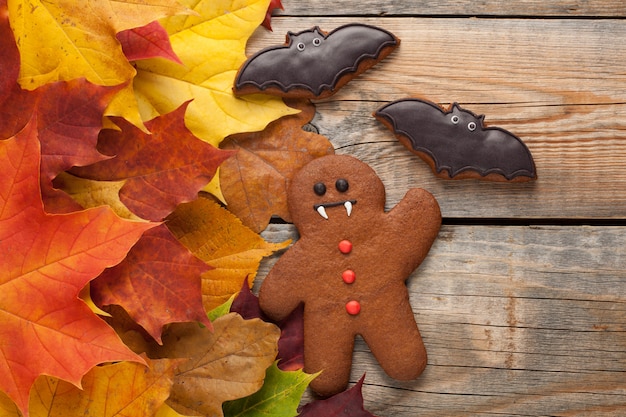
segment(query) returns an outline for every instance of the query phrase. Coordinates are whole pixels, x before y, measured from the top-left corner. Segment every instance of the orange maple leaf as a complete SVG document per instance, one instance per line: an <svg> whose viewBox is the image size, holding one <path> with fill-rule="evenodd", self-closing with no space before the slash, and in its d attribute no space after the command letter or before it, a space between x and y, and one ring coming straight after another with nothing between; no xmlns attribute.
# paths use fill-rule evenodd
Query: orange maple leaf
<svg viewBox="0 0 626 417"><path fill-rule="evenodd" d="M35 117L17 135L0 143L0 223L0 354L0 387L16 404L24 416L28 416L28 404L29 392L36 378L43 374L59 378L80 387L81 378L91 367L104 362L126 360L142 362L140 358L124 345L112 329L96 316L77 296L82 288L105 268L119 263L131 247L154 223L132 222L122 220L106 207L59 215L45 214L40 192L40 146L37 137L37 121Z"/></svg>

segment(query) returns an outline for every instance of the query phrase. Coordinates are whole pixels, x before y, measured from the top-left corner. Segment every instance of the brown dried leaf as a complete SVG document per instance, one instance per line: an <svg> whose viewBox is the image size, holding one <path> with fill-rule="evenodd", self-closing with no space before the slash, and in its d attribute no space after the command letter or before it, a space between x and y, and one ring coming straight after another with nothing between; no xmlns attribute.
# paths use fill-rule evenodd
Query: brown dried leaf
<svg viewBox="0 0 626 417"><path fill-rule="evenodd" d="M286 199L286 191L292 177L304 165L315 158L334 153L334 148L327 138L316 133L306 131L301 128L311 121L315 113L315 106L308 100L285 101L288 106L302 110L299 114L284 117L273 122L262 132L239 134L228 137L221 145L222 149L238 150L237 154L224 162L220 168L220 182L223 194L229 210L242 220L243 224L258 233L266 228L272 215L276 215L290 222Z"/></svg>
<svg viewBox="0 0 626 417"><path fill-rule="evenodd" d="M177 358L190 358L187 362L180 365L174 379L174 383L170 397L167 403L177 412L185 415L222 416L222 402L242 398L252 394L262 387L266 370L273 362L277 353L277 342L281 331L274 325L264 322L259 319L245 320L237 314L230 313L213 321L214 332L195 323L173 324L163 335L164 346L153 349L149 356Z"/></svg>

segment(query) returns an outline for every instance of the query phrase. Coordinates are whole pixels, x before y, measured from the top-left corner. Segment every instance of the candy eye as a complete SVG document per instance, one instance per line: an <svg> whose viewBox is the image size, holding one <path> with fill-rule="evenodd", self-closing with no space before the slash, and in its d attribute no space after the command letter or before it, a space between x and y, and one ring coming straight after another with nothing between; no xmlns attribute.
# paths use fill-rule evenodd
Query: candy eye
<svg viewBox="0 0 626 417"><path fill-rule="evenodd" d="M458 115L454 115L450 117L452 118L450 119L453 124L458 124L460 119Z"/></svg>
<svg viewBox="0 0 626 417"><path fill-rule="evenodd" d="M314 46L316 46L317 47L321 45L321 39L319 38L314 38L312 42Z"/></svg>
<svg viewBox="0 0 626 417"><path fill-rule="evenodd" d="M337 190L342 193L347 191L349 187L349 185L348 180L340 178L342 179L338 179L335 184Z"/></svg>
<svg viewBox="0 0 626 417"><path fill-rule="evenodd" d="M469 122L467 126L470 131L474 131L475 130L477 126L475 122Z"/></svg>
<svg viewBox="0 0 626 417"><path fill-rule="evenodd" d="M313 189L316 195L321 196L323 196L326 192L326 187L323 183L319 182L313 186Z"/></svg>
<svg viewBox="0 0 626 417"><path fill-rule="evenodd" d="M305 47L305 44L301 42L299 42L296 46L298 51L304 51Z"/></svg>

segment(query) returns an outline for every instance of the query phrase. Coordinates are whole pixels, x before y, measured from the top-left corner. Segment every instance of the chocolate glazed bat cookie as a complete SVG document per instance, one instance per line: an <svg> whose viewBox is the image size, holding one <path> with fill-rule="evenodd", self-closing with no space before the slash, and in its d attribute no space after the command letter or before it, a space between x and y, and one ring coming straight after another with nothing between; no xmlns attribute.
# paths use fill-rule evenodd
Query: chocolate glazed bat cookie
<svg viewBox="0 0 626 417"><path fill-rule="evenodd" d="M377 27L361 24L348 24L340 27L327 34L317 27L297 33L288 32L286 45L275 46L264 49L249 58L240 69L236 77L233 91L237 95L264 93L287 97L316 99L328 97L335 93L353 78L362 73L390 54L399 45L400 40L389 32Z"/></svg>
<svg viewBox="0 0 626 417"><path fill-rule="evenodd" d="M376 111L373 115L395 134L404 146L427 162L438 177L449 179L475 178L494 181L520 182L533 180L537 177L533 158L527 146L516 136L501 128L483 126L484 116L478 116L455 103L446 111L433 102L417 99L403 99L388 104Z"/></svg>
<svg viewBox="0 0 626 417"><path fill-rule="evenodd" d="M401 380L409 380L418 377L426 366L427 356L412 310L405 281L425 258L438 233L441 222L440 209L434 197L423 189L410 189L402 200L389 212L385 212L385 192L383 184L372 168L355 158L345 155L330 155L313 160L298 172L289 187L288 200L289 209L300 236L299 240L283 254L264 280L259 293L260 306L267 315L279 321L304 302L304 371L310 373L323 371L311 384L313 390L324 396L335 394L345 389L349 381L355 335L361 335L388 376Z"/></svg>

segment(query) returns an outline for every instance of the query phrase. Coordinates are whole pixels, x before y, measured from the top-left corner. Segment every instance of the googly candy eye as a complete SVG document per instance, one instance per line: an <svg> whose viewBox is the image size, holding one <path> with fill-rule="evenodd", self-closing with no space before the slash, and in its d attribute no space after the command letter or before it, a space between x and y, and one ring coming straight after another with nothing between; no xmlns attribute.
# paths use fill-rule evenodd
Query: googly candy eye
<svg viewBox="0 0 626 417"><path fill-rule="evenodd" d="M312 42L313 45L317 47L321 45L321 39L319 38L314 38Z"/></svg>
<svg viewBox="0 0 626 417"><path fill-rule="evenodd" d="M301 52L305 50L305 44L301 42L299 42L296 46L297 50Z"/></svg>
<svg viewBox="0 0 626 417"><path fill-rule="evenodd" d="M477 126L475 122L469 122L467 126L469 131L473 131L475 130Z"/></svg>
<svg viewBox="0 0 626 417"><path fill-rule="evenodd" d="M453 124L458 124L460 119L458 115L452 115L450 119Z"/></svg>

